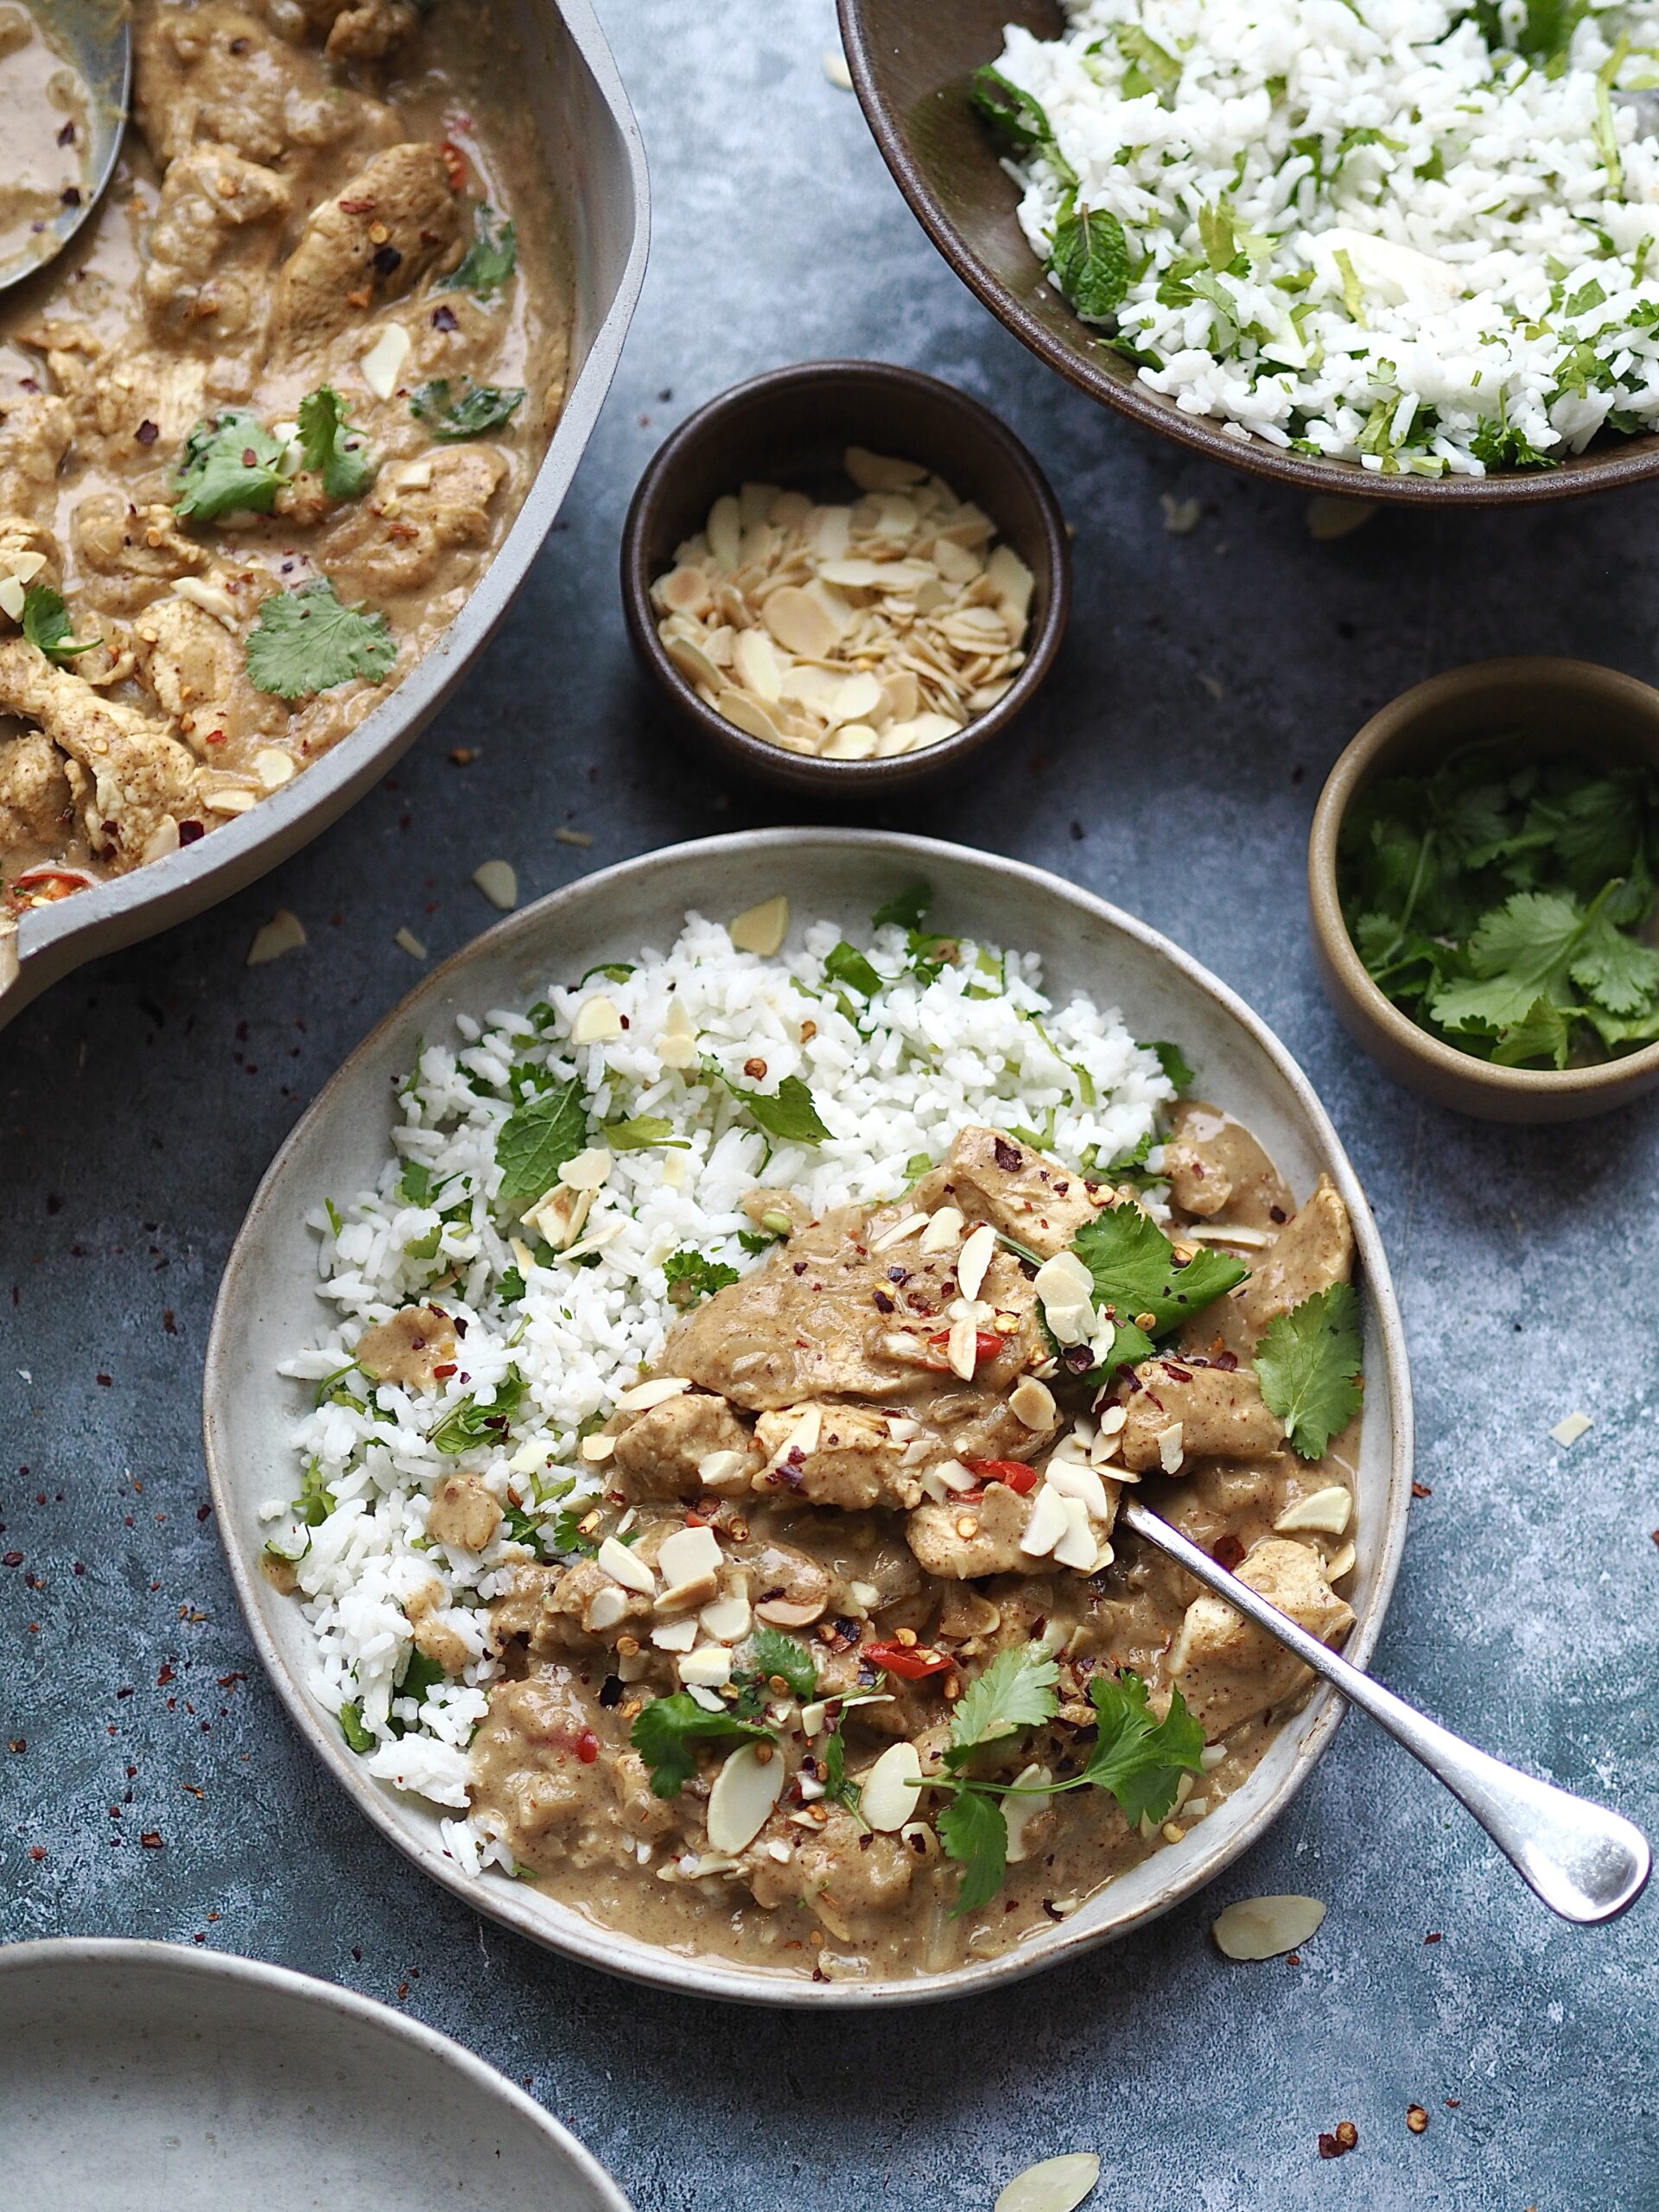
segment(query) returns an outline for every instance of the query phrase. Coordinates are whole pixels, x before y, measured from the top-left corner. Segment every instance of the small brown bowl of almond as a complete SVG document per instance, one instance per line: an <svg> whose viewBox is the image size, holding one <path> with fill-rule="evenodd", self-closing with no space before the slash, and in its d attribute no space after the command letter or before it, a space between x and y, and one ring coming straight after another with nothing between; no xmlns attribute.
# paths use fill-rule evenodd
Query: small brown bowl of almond
<svg viewBox="0 0 1659 2212"><path fill-rule="evenodd" d="M635 648L694 731L729 766L791 790L875 798L937 779L1006 727L1044 678L1070 611L1070 556L1065 522L1048 480L1021 442L981 404L924 373L882 363L830 360L774 371L729 390L686 420L660 448L639 484L624 530L620 560L625 609Z"/></svg>

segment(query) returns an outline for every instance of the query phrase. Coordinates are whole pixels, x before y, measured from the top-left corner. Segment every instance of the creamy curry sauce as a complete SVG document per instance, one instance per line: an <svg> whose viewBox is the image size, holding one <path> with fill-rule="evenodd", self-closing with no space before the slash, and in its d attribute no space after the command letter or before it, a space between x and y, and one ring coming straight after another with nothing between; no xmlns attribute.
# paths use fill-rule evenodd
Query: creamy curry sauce
<svg viewBox="0 0 1659 2212"><path fill-rule="evenodd" d="M50 22L16 0L0 0L0 273L10 274L50 252L56 241L51 227L67 208L79 207L89 186L88 156L91 143L90 93L83 78L52 41Z"/></svg>
<svg viewBox="0 0 1659 2212"><path fill-rule="evenodd" d="M511 87L518 67L486 0L135 0L135 112L120 168L95 221L58 260L0 307L0 932L25 908L163 855L256 804L358 725L444 632L500 543L530 485L564 397L568 302L531 130ZM251 680L246 641L267 600L319 579L388 623L396 661L378 681L361 675L289 701ZM287 443L273 511L181 520L177 476L192 430L234 408ZM326 385L346 404L351 448L373 474L355 496L332 496L294 435L302 400ZM478 385L526 393L506 423L456 442L435 438L410 398L438 379L455 401ZM447 285L473 246L480 205L518 223L518 267L492 289ZM57 665L19 630L24 589L60 591L73 642L103 641Z"/></svg>
<svg viewBox="0 0 1659 2212"><path fill-rule="evenodd" d="M1234 1253L1253 1271L1244 1285L1188 1322L1172 1351L1114 1387L1090 1450L1090 1401L1057 1367L1036 1313L1031 1266L999 1249L979 1292L1000 1341L964 1382L944 1367L934 1325L960 1292L953 1273L963 1232L882 1243L911 1207L990 1224L1042 1257L1057 1253L1103 1204L1133 1204L995 1132L970 1129L906 1203L808 1221L784 1193L757 1193L755 1208L788 1207L796 1229L763 1268L709 1298L671 1332L657 1371L689 1386L648 1409L616 1417L606 1503L592 1536L620 1528L648 1567L690 1523L715 1530L721 1560L702 1586L658 1596L620 1588L598 1560L524 1567L493 1611L493 1640L509 1670L474 1742L474 1811L507 1842L519 1875L592 1918L668 1948L828 1979L932 1973L1015 1945L1214 1810L1243 1783L1313 1677L1278 1646L1132 1536L1103 1544L1088 1571L1021 1551L1038 1492L1009 1484L1006 1463L1026 1462L1039 1483L1058 1452L1092 1463L1106 1497L1105 1539L1122 1482L1142 1481L1147 1503L1326 1641L1339 1642L1354 1617L1338 1592L1354 1563L1349 1529L1274 1533L1288 1509L1319 1492L1354 1487L1358 1421L1315 1463L1294 1456L1262 1400L1249 1357L1270 1319L1352 1272L1354 1240L1341 1198L1325 1178L1300 1209L1259 1144L1235 1120L1191 1101L1177 1109L1166 1152L1174 1236ZM960 1871L942 1856L927 1792L902 1831L877 1832L823 1793L826 1735L840 1718L849 1777L858 1783L892 1743L914 1743L923 1776L938 1771L956 1699L1001 1650L1042 1637L1059 1656L1059 1718L982 1769L1007 1781L1033 1761L1060 1777L1081 1767L1094 1736L1087 1684L1098 1669L1134 1669L1160 1709L1178 1688L1205 1732L1205 1765L1162 1833L1133 1828L1103 1789L1036 1801L1002 1888L981 1911L955 1916ZM827 1713L786 1695L768 1700L783 1787L775 1808L744 1848L710 1847L710 1788L730 1747L708 1748L677 1796L658 1796L629 1732L645 1700L680 1688L676 1660L652 1635L711 1605L779 1628L809 1646ZM417 1381L410 1363L446 1356L416 1308L359 1349L372 1371ZM487 1541L499 1511L467 1476L442 1485L428 1529L447 1541ZM1003 1463L1003 1475L939 1500L925 1473L944 1461ZM899 1644L945 1662L919 1681L903 1680L868 1655ZM888 1701L838 1708L836 1698L875 1693Z"/></svg>

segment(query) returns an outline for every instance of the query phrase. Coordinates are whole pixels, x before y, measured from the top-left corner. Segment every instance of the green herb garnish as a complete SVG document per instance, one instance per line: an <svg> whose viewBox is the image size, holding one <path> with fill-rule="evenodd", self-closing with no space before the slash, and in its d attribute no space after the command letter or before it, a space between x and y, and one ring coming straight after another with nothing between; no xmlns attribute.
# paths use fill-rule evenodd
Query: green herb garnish
<svg viewBox="0 0 1659 2212"><path fill-rule="evenodd" d="M883 980L866 957L844 938L834 947L824 961L823 970L826 979L846 984L867 998L881 989Z"/></svg>
<svg viewBox="0 0 1659 2212"><path fill-rule="evenodd" d="M460 442L481 436L506 426L527 397L524 388L472 385L454 397L448 379L435 379L421 385L410 397L410 412L438 442Z"/></svg>
<svg viewBox="0 0 1659 2212"><path fill-rule="evenodd" d="M1358 1296L1351 1283L1338 1282L1274 1319L1263 1333L1254 1358L1264 1402L1287 1425L1288 1440L1300 1456L1311 1460L1323 1457L1331 1440L1361 1410L1363 1349Z"/></svg>
<svg viewBox="0 0 1659 2212"><path fill-rule="evenodd" d="M459 1402L430 1433L429 1440L435 1449L445 1455L459 1455L477 1444L505 1441L524 1399L524 1389L523 1376L515 1366L509 1366L488 1403L483 1403L474 1395Z"/></svg>
<svg viewBox="0 0 1659 2212"><path fill-rule="evenodd" d="M1243 1281L1249 1270L1232 1255L1206 1249L1198 1249L1184 1266L1177 1259L1172 1240L1136 1205L1127 1202L1104 1210L1079 1230L1071 1247L1094 1279L1094 1303L1122 1325L1127 1322L1153 1338L1166 1333ZM1120 1363L1116 1344L1113 1363Z"/></svg>
<svg viewBox="0 0 1659 2212"><path fill-rule="evenodd" d="M331 385L324 385L301 400L296 416L305 467L321 476L327 497L338 502L360 496L372 482L376 471L360 433L351 429L346 404Z"/></svg>
<svg viewBox="0 0 1659 2212"><path fill-rule="evenodd" d="M263 601L257 622L246 639L245 655L249 679L261 691L289 700L330 690L358 678L381 683L395 665L397 650L385 615L341 603L330 580L319 576L290 591L276 592Z"/></svg>
<svg viewBox="0 0 1659 2212"><path fill-rule="evenodd" d="M605 1124L600 1133L603 1142L613 1153L657 1147L690 1149L690 1141L676 1135L673 1123L663 1117L645 1116Z"/></svg>
<svg viewBox="0 0 1659 2212"><path fill-rule="evenodd" d="M649 1701L634 1719L629 1738L650 1770L653 1794L665 1800L675 1796L696 1772L696 1747L700 1745L776 1742L772 1731L733 1716L727 1711L709 1712L683 1691Z"/></svg>
<svg viewBox="0 0 1659 2212"><path fill-rule="evenodd" d="M38 648L54 665L65 666L102 643L101 637L79 643L73 639L73 625L61 594L54 587L30 584L25 591L22 626L24 640Z"/></svg>
<svg viewBox="0 0 1659 2212"><path fill-rule="evenodd" d="M347 1701L340 1707L338 1717L342 1734L349 1747L354 1753L362 1754L372 1751L376 1739L364 1724L359 1704Z"/></svg>
<svg viewBox="0 0 1659 2212"><path fill-rule="evenodd" d="M515 225L497 213L487 203L480 203L474 211L474 241L455 270L440 282L437 289L469 289L483 299L493 296L513 276L517 263Z"/></svg>
<svg viewBox="0 0 1659 2212"><path fill-rule="evenodd" d="M1179 1095L1190 1091L1196 1080L1196 1076L1180 1046L1169 1040L1155 1040L1139 1044L1137 1049L1151 1052L1157 1057L1163 1073Z"/></svg>
<svg viewBox="0 0 1659 2212"><path fill-rule="evenodd" d="M286 480L281 467L285 446L248 410L231 408L199 422L189 433L173 481L175 511L181 520L213 521L236 511L270 514L277 493Z"/></svg>
<svg viewBox="0 0 1659 2212"><path fill-rule="evenodd" d="M732 1096L741 1102L756 1124L768 1135L782 1141L816 1145L829 1138L830 1132L819 1116L810 1089L798 1076L790 1075L781 1080L775 1094L764 1094L745 1087L728 1077L712 1058L705 1057L702 1065L706 1079L722 1084Z"/></svg>
<svg viewBox="0 0 1659 2212"><path fill-rule="evenodd" d="M552 1188L560 1168L588 1147L590 1134L580 1082L573 1079L542 1097L518 1107L502 1126L496 1141L496 1159L502 1173L497 1204L504 1212L518 1216Z"/></svg>
<svg viewBox="0 0 1659 2212"><path fill-rule="evenodd" d="M714 1260L691 1249L683 1249L669 1255L663 1263L669 1301L683 1310L741 1279L738 1269L726 1262Z"/></svg>

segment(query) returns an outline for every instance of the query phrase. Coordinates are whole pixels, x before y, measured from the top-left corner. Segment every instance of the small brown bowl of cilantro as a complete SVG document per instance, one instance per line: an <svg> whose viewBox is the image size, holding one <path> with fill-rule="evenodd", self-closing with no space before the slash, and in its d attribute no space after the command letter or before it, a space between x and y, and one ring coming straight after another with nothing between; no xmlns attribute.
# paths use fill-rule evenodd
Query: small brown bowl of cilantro
<svg viewBox="0 0 1659 2212"><path fill-rule="evenodd" d="M1523 1123L1565 1121L1612 1109L1659 1086L1659 690L1618 671L1567 658L1500 659L1452 671L1407 691L1371 719L1339 759L1320 796L1310 842L1309 884L1316 952L1325 985L1345 1027L1390 1075L1441 1104L1485 1118Z"/></svg>

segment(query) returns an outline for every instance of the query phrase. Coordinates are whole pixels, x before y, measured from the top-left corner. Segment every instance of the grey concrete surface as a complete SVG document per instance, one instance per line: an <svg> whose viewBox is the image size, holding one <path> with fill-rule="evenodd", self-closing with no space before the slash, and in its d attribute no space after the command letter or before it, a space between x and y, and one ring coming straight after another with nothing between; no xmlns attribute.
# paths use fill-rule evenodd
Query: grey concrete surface
<svg viewBox="0 0 1659 2212"><path fill-rule="evenodd" d="M627 655L613 574L620 516L639 468L683 412L741 375L796 358L860 352L919 364L984 397L1031 442L1076 524L1078 593L1071 634L1046 693L970 783L892 818L1051 866L1163 927L1259 1006L1319 1084L1372 1195L1402 1293L1418 1390L1424 1484L1378 1672L1483 1741L1659 1825L1652 1718L1659 1581L1654 1110L1528 1134L1450 1118L1389 1086L1339 1033L1313 978L1302 902L1304 837L1324 770L1371 709L1430 671L1506 650L1579 652L1654 678L1659 546L1651 493L1453 522L1387 513L1336 545L1312 539L1301 499L1196 462L1094 410L1031 359L954 282L902 207L849 97L825 79L829 0L610 0L604 11L644 126L657 194L653 264L618 385L556 536L465 694L386 785L280 874L182 930L67 981L0 1039L0 1539L4 1672L0 1927L6 1937L122 1931L240 1949L399 2001L529 2084L611 2164L643 2212L802 2204L987 2211L999 2182L1036 2157L1091 2147L1104 2158L1099 2212L1337 2208L1639 2212L1659 2202L1657 1897L1600 1932L1554 1924L1435 1785L1353 1718L1290 1818L1215 1890L1132 1942L986 2003L839 2026L672 2001L570 1967L499 1932L421 1882L324 1783L256 1673L207 1513L197 1431L199 1365L217 1273L257 1177L306 1098L416 974L393 931L408 924L439 956L492 918L468 878L485 857L511 857L530 896L615 856L790 810L712 785L681 752ZM1290 1887L1319 1895L1330 1915L1299 1965L1227 1966L1206 1931L1229 1897ZM279 903L306 922L306 951L249 972L248 942ZM1353 2154L1322 2163L1315 2139L1344 2118L1358 2126ZM1161 494L1202 503L1191 535L1165 531ZM1569 1453L1548 1432L1575 1407L1596 1424Z"/></svg>

